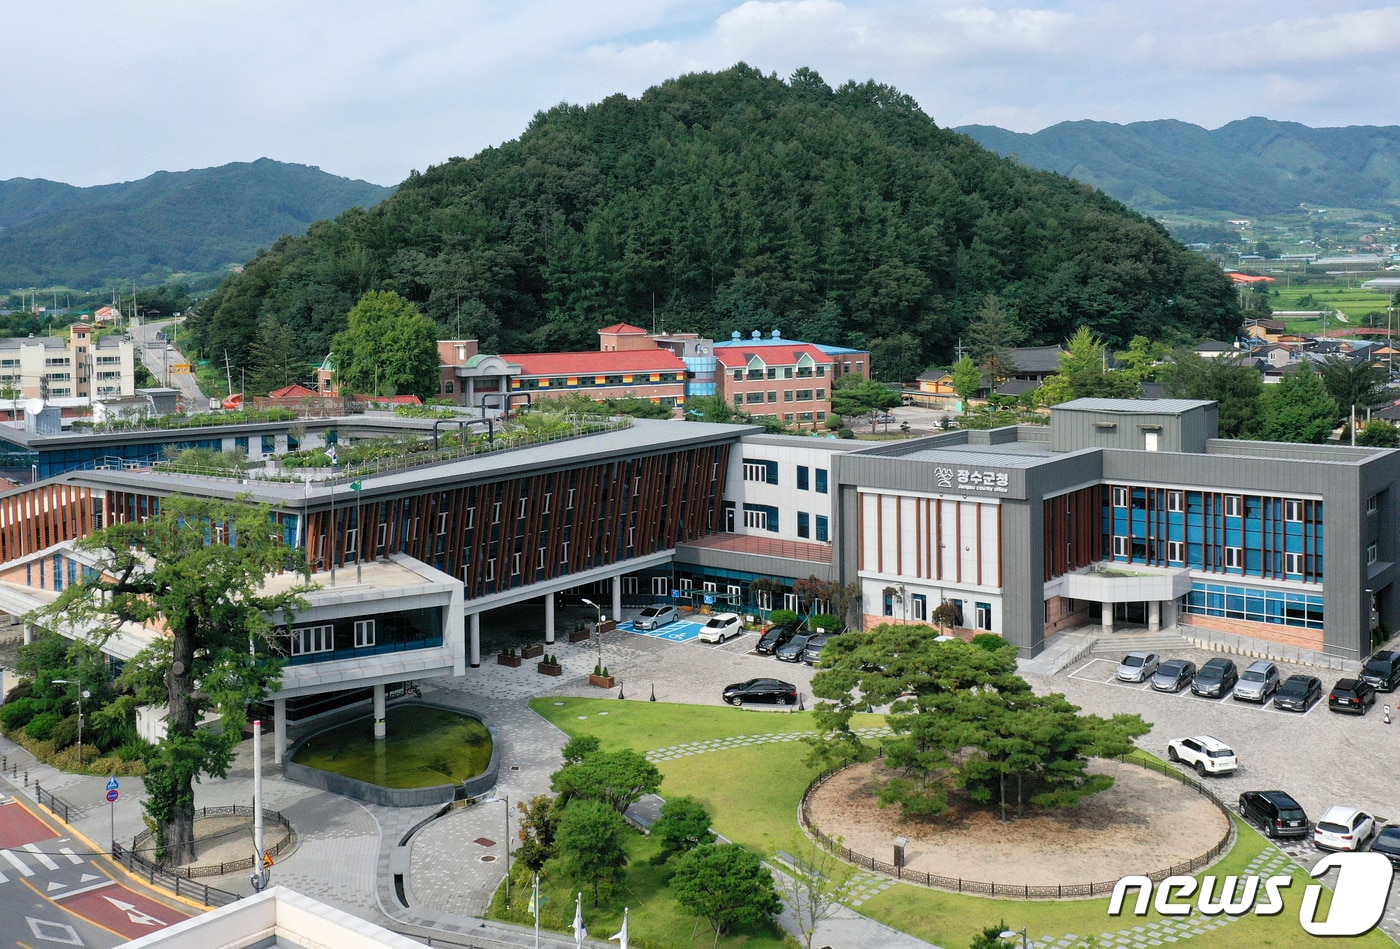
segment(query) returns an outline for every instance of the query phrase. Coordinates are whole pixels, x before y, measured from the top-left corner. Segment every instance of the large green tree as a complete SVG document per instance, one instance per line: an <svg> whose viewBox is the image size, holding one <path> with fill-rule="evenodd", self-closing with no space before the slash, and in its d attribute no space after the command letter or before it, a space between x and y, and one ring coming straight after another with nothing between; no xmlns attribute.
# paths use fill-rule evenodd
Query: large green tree
<svg viewBox="0 0 1400 949"><path fill-rule="evenodd" d="M988 294L983 300L974 318L967 327L968 342L971 348L972 355L984 372L988 373L998 383L1013 374L1017 369L1011 350L1025 340L1024 326L1016 320L1001 299L993 294Z"/></svg>
<svg viewBox="0 0 1400 949"><path fill-rule="evenodd" d="M735 843L699 845L678 860L670 885L671 893L681 906L709 921L715 934L714 945L737 924L765 920L779 912L782 907L771 873L754 853Z"/></svg>
<svg viewBox="0 0 1400 949"><path fill-rule="evenodd" d="M847 420L872 413L872 432L875 425L874 413L900 405L903 401L900 393L879 382L848 374L835 381L831 390L832 411Z"/></svg>
<svg viewBox="0 0 1400 949"><path fill-rule="evenodd" d="M661 852L653 859L654 863L663 863L698 846L713 843L716 838L710 827L711 818L704 805L690 796L674 796L664 801L658 818L649 829L649 834L661 841Z"/></svg>
<svg viewBox="0 0 1400 949"><path fill-rule="evenodd" d="M623 844L627 826L618 812L601 801L573 800L565 807L557 827L554 842L563 871L578 883L591 887L596 907L601 896L609 894L619 881L627 860Z"/></svg>
<svg viewBox="0 0 1400 949"><path fill-rule="evenodd" d="M937 642L937 630L923 625L885 624L867 633L849 632L828 642L811 690L820 700L813 713L818 730L836 739L827 755L859 756L862 743L850 728L852 715L873 706L888 705L887 719L893 735L881 742L890 776L878 794L883 804L899 804L908 815L932 815L947 809L950 792L960 788L974 800L989 802L1004 792L1006 779L1016 778L1018 791L1029 785L1032 802L1047 807L1062 806L1111 785L1111 780L1087 771L1090 756L1125 754L1132 738L1149 730L1137 715L1108 718L1081 714L1060 695L1037 696L1015 672L1017 651L1009 645L992 650L958 640Z"/></svg>
<svg viewBox="0 0 1400 949"><path fill-rule="evenodd" d="M136 623L166 632L127 664L122 677L142 701L167 707L167 733L148 755L143 808L156 831L159 853L170 864L194 861L194 783L204 776L225 777L241 738L249 705L277 687L282 664L273 642L273 623L286 622L308 586L294 584L271 593L264 589L267 580L280 572L305 568L305 560L282 542L282 532L265 506L173 495L164 499L157 514L144 520L111 524L76 543L96 559L95 571L65 588L53 604L33 615L35 622L99 644L117 634L123 623ZM211 711L221 719L219 729L200 725Z"/></svg>
<svg viewBox="0 0 1400 949"><path fill-rule="evenodd" d="M392 291L375 291L363 295L349 313L347 330L336 335L332 347L337 381L344 395L367 393L378 395L411 394L425 399L436 395L439 384L440 361L437 350L437 333L435 325L420 313L412 303Z"/></svg>
<svg viewBox="0 0 1400 949"><path fill-rule="evenodd" d="M1366 360L1335 356L1324 359L1320 365L1319 374L1327 392L1342 411L1348 414L1354 406L1358 415L1364 415L1364 410L1381 404L1391 398L1387 393L1388 378L1385 369Z"/></svg>
<svg viewBox="0 0 1400 949"><path fill-rule="evenodd" d="M1329 394L1322 378L1306 364L1286 372L1279 383L1266 387L1261 401L1260 412L1250 433L1253 438L1270 441L1316 443L1324 442L1342 420L1343 410Z"/></svg>
<svg viewBox="0 0 1400 949"><path fill-rule="evenodd" d="M593 750L574 762L567 763L551 776L551 787L565 803L577 799L600 801L622 814L645 794L654 793L660 788L661 776L660 771L640 754L629 749L621 749L613 752Z"/></svg>
<svg viewBox="0 0 1400 949"><path fill-rule="evenodd" d="M1204 358L1188 349L1180 349L1173 354L1171 366L1162 373L1163 383L1168 394L1175 398L1212 400L1218 403L1218 433L1223 438L1248 438L1259 414L1264 387L1259 370L1242 365L1235 357Z"/></svg>

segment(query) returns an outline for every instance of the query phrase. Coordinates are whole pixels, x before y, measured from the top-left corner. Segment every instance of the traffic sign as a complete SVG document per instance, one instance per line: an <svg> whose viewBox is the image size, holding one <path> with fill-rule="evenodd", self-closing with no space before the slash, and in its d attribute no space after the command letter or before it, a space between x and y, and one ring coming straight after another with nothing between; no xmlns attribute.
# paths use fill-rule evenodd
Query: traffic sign
<svg viewBox="0 0 1400 949"><path fill-rule="evenodd" d="M106 785L106 790L111 791L115 791L119 789L119 781L114 777L110 777Z"/></svg>
<svg viewBox="0 0 1400 949"><path fill-rule="evenodd" d="M673 589L671 592L671 597L674 599L679 599L681 596L681 591L678 589Z"/></svg>
<svg viewBox="0 0 1400 949"><path fill-rule="evenodd" d="M119 797L119 791L115 789L106 791L106 800L110 803L115 803Z"/></svg>

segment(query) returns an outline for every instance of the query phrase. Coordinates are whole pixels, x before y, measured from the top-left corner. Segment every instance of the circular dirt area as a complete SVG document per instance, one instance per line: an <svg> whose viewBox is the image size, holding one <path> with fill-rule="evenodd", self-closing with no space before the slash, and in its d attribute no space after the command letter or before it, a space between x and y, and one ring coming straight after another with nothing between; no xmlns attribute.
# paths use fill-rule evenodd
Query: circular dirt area
<svg viewBox="0 0 1400 949"><path fill-rule="evenodd" d="M1172 778L1136 765L1095 759L1090 771L1114 777L1111 789L1084 799L1076 807L1014 819L1014 784L1008 784L1008 825L999 824L996 812L955 807L937 817L924 820L902 818L899 806L878 807L874 793L887 773L880 761L855 765L833 775L811 795L808 806L811 821L830 838L842 837L844 847L887 863L892 862L894 837L906 836L906 869L981 882L1020 885L1067 885L1111 881L1128 874L1144 874L1168 868L1204 854L1228 835L1231 822L1212 801Z"/></svg>
<svg viewBox="0 0 1400 949"><path fill-rule="evenodd" d="M193 863L181 865L180 869L204 869L216 867L222 864L251 859L253 852L253 816L248 814L197 815L195 822L196 858ZM264 820L264 847L271 850L293 835L291 829L275 821ZM137 852L148 860L154 860L154 837L148 839ZM279 860L293 852L285 850Z"/></svg>

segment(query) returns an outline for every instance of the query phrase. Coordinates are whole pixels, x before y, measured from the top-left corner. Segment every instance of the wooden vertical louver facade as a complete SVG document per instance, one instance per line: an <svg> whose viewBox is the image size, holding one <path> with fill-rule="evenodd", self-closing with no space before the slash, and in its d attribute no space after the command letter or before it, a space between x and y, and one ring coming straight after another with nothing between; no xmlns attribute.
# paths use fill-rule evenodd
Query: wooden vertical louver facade
<svg viewBox="0 0 1400 949"><path fill-rule="evenodd" d="M51 483L38 486L0 498L0 564L46 549L53 544L86 536L94 527L93 495L89 488L69 484Z"/></svg>
<svg viewBox="0 0 1400 949"><path fill-rule="evenodd" d="M1043 501L1044 529L1044 577L1046 581L1103 559L1102 490L1099 486L1091 486Z"/></svg>

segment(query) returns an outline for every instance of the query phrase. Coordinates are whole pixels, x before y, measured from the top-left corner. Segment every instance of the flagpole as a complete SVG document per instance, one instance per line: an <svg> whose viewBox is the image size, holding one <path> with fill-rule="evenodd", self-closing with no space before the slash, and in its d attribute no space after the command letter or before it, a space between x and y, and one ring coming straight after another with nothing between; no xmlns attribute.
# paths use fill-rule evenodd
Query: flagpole
<svg viewBox="0 0 1400 949"><path fill-rule="evenodd" d="M535 949L539 949L540 929L539 881L539 875L535 872L533 886L533 908L535 928Z"/></svg>
<svg viewBox="0 0 1400 949"><path fill-rule="evenodd" d="M364 548L364 539L362 531L362 506L360 490L360 482L357 480L352 482L352 487L355 493L356 503L356 581L358 585L362 580L362 552ZM507 841L507 851L510 843ZM509 885L507 879L507 890Z"/></svg>
<svg viewBox="0 0 1400 949"><path fill-rule="evenodd" d="M335 480L333 472L329 485L330 491L330 522L327 534L327 543L328 549L327 554L330 564L331 585L334 586L336 582L336 547L338 542L335 533L337 527L334 510L334 494Z"/></svg>

